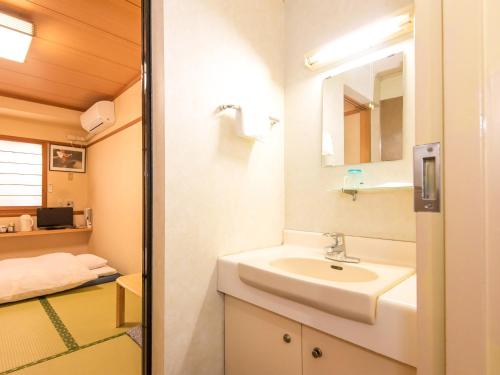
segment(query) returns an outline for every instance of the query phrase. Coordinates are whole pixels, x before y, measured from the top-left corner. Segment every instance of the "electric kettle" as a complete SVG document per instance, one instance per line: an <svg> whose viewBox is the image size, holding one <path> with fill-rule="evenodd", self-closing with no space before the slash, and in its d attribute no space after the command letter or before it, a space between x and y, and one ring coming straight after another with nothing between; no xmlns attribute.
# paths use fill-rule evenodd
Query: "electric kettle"
<svg viewBox="0 0 500 375"><path fill-rule="evenodd" d="M34 223L34 222L31 216L29 215L21 215L20 218L20 231L23 232L27 232L32 231Z"/></svg>

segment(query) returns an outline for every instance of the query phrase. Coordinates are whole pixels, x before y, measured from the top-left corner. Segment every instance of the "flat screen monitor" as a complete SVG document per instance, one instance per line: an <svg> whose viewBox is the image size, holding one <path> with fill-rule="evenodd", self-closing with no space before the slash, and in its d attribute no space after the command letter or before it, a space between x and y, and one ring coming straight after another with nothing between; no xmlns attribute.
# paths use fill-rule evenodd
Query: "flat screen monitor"
<svg viewBox="0 0 500 375"><path fill-rule="evenodd" d="M38 228L52 229L74 228L73 219L73 207L58 207L56 208L37 208L37 224Z"/></svg>

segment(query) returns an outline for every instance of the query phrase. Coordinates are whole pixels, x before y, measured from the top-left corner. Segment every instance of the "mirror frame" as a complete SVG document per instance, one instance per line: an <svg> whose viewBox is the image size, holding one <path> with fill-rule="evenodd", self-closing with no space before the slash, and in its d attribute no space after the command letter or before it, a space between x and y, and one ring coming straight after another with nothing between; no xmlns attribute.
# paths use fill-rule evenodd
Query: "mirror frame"
<svg viewBox="0 0 500 375"><path fill-rule="evenodd" d="M323 79L321 101L322 101L321 128L322 135L321 140L321 164L322 168L355 168L356 166L369 165L383 165L387 163L398 162L405 160L405 147L406 149L405 141L406 137L404 133L407 127L405 123L405 105L403 105L402 112L403 119L402 128L403 133L402 140L402 155L401 159L387 160L382 160L349 164L328 164L325 160L325 155L323 154L324 134L325 123L324 116L325 109L324 106L324 99L325 85L327 81L353 70L361 68L373 63L387 58L393 55L400 54L402 55L403 71L403 91L407 85L405 73L408 68L408 52L406 48L404 48L389 55L381 57L373 61L357 66L351 68L333 75L327 76ZM403 94L404 101L408 100ZM403 45L407 43L407 41L402 41Z"/></svg>

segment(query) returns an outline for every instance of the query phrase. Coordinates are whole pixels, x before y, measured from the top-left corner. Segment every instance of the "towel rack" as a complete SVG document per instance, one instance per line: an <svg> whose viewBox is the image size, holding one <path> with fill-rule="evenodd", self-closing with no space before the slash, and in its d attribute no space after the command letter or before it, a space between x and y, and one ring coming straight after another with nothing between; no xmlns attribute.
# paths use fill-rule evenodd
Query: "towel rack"
<svg viewBox="0 0 500 375"><path fill-rule="evenodd" d="M230 109L241 110L241 106L232 104L224 104L217 107L217 112L222 112L228 109Z"/></svg>
<svg viewBox="0 0 500 375"><path fill-rule="evenodd" d="M233 109L239 111L243 110L242 109L242 107L238 105L232 104L223 104L218 106L216 112L219 113L224 111L228 109ZM273 116L268 116L270 123L271 126L278 125L276 124L280 123L280 119L277 118Z"/></svg>

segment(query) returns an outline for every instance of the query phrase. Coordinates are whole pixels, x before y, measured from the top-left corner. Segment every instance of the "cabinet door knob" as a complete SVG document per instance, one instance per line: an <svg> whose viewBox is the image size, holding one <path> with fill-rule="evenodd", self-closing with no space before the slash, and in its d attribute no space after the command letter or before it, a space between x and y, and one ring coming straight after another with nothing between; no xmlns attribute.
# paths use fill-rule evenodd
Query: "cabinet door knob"
<svg viewBox="0 0 500 375"><path fill-rule="evenodd" d="M290 335L286 333L286 334L283 335L283 341L286 343L291 343L292 339Z"/></svg>
<svg viewBox="0 0 500 375"><path fill-rule="evenodd" d="M320 348L316 347L317 348L314 348L312 352L312 356L316 359L321 358L323 355L322 350Z"/></svg>

